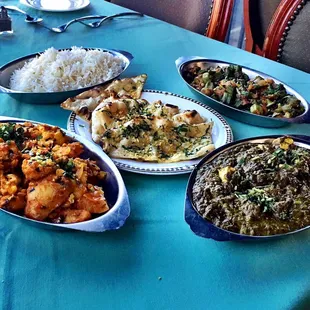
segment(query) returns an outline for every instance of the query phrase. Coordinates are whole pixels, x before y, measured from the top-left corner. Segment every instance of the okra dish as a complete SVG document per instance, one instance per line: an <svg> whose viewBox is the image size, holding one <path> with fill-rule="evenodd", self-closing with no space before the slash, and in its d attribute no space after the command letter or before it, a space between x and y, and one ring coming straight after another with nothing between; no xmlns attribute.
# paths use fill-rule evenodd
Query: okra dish
<svg viewBox="0 0 310 310"><path fill-rule="evenodd" d="M187 73L186 80L195 88L204 94L229 106L258 115L276 118L293 118L303 114L305 110L299 99L292 95L288 94L283 84L277 84L273 79L265 79L259 76L252 79L242 71L242 67L237 65L229 65L231 66L211 68L205 70L197 66L192 67Z"/></svg>
<svg viewBox="0 0 310 310"><path fill-rule="evenodd" d="M234 147L224 152L210 162L205 164L198 170L192 192L194 206L201 216L215 225L229 231L246 235L259 236L266 236L286 233L297 230L310 225L310 150L297 146L291 137L282 137L265 143L245 143Z"/></svg>
<svg viewBox="0 0 310 310"><path fill-rule="evenodd" d="M81 158L84 151L82 143L72 141L60 128L46 125L35 125L27 121L26 123L0 123L0 208L35 220L56 223L76 223L92 219L108 211L109 207L105 198L103 190L98 184L106 177L106 173L100 170L95 161Z"/></svg>

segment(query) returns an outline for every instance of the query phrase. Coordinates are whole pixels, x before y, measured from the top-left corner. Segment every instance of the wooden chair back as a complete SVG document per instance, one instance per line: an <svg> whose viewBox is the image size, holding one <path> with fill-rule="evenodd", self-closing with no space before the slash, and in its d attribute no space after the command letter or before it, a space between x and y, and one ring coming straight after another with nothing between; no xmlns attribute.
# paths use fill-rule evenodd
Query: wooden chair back
<svg viewBox="0 0 310 310"><path fill-rule="evenodd" d="M310 73L310 59L309 55L310 49L310 0L282 0L274 15L271 23L268 29L263 49L263 56L268 58L288 65Z"/></svg>
<svg viewBox="0 0 310 310"><path fill-rule="evenodd" d="M228 31L233 11L234 0L155 0L111 0L110 2L151 16L181 27L201 34L220 41L224 42Z"/></svg>
<svg viewBox="0 0 310 310"><path fill-rule="evenodd" d="M273 15L281 1L282 0L244 0L243 2L245 35L245 49L250 52L260 55L264 54L263 53L263 46L267 30L272 19Z"/></svg>

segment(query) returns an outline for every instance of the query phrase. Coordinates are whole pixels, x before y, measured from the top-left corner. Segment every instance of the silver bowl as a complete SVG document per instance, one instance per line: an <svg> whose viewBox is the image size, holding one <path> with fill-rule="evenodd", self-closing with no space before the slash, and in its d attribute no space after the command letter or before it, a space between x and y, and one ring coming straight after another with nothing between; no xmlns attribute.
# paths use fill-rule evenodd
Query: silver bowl
<svg viewBox="0 0 310 310"><path fill-rule="evenodd" d="M128 52L119 50L108 49L94 48L83 48L86 50L91 50L98 49L109 53L122 59L124 64L122 72L114 76L110 79L98 84L87 87L67 91L57 92L48 92L34 93L17 91L9 88L9 82L12 74L15 70L23 67L25 63L36 57L44 52L40 52L22 57L12 61L4 65L0 69L0 93L6 93L16 100L28 103L41 104L59 103L62 102L68 98L73 97L87 90L96 86L103 85L110 82L116 78L126 70L130 64L133 58L132 54ZM59 51L66 50L70 50L70 48L65 49L59 49Z"/></svg>
<svg viewBox="0 0 310 310"><path fill-rule="evenodd" d="M303 114L294 118L275 118L257 115L225 104L210 97L204 94L189 84L193 81L188 81L187 74L188 70L194 66L198 66L204 69L211 67L225 67L231 65L232 63L217 60L209 59L198 56L190 56L188 57L181 57L176 60L176 67L181 77L194 94L198 96L201 100L219 112L227 116L242 122L261 127L281 127L289 124L290 123L310 123L310 110L308 102L297 92L289 86L275 78L261 72L242 66L243 70L250 78L254 78L258 75L264 78L268 78L272 79L277 83L282 83L288 93L298 98L305 109Z"/></svg>
<svg viewBox="0 0 310 310"><path fill-rule="evenodd" d="M0 210L5 213L40 228L62 230L68 229L92 232L102 232L108 230L113 230L118 229L123 226L130 213L130 207L128 195L122 178L117 168L110 158L102 151L100 147L79 136L62 129L68 137L75 141L82 143L84 147L84 151L81 157L95 160L97 164L103 171L107 172L107 177L98 185L103 188L107 202L110 207L109 211L102 215L90 220L78 223L68 224L57 224L33 220L17 214L1 209ZM0 123L23 123L26 121L36 124L41 124L37 122L29 120L8 118L8 119L1 118Z"/></svg>
<svg viewBox="0 0 310 310"><path fill-rule="evenodd" d="M210 221L202 217L196 208L193 200L192 191L196 178L198 170L204 165L209 164L220 155L237 146L248 143L264 143L268 141L271 141L284 135L271 135L269 136L263 136L239 140L225 145L215 150L203 158L195 168L191 174L187 186L185 204L185 220L193 232L197 235L204 238L209 238L218 241L235 241L254 240L258 241L267 240L283 237L290 235L309 229L310 226L304 227L300 229L286 233L266 236L254 236L241 234L229 231L216 226ZM294 143L298 146L310 149L310 136L298 135L288 135L294 138Z"/></svg>

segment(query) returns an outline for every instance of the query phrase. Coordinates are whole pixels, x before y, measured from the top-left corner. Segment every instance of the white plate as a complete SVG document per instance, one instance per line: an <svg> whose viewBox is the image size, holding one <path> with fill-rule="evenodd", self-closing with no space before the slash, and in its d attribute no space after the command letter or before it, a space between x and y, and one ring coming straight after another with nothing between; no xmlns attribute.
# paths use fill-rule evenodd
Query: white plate
<svg viewBox="0 0 310 310"><path fill-rule="evenodd" d="M204 118L209 121L214 121L214 126L212 132L212 138L216 148L217 148L233 141L233 136L231 128L225 120L219 113L205 105L195 100L171 93L154 90L144 90L142 94L142 98L152 102L159 100L166 104L167 103L178 106L182 110L195 110ZM191 172L200 160L202 158L174 163L159 163L141 162L136 160L112 158L115 164L119 169L143 174L158 175L170 175L187 173ZM80 135L92 141L89 123L78 117L75 113L71 113L67 126L68 130Z"/></svg>
<svg viewBox="0 0 310 310"><path fill-rule="evenodd" d="M21 3L35 9L43 11L56 12L63 12L74 11L82 9L86 7L90 4L90 0L20 0Z"/></svg>

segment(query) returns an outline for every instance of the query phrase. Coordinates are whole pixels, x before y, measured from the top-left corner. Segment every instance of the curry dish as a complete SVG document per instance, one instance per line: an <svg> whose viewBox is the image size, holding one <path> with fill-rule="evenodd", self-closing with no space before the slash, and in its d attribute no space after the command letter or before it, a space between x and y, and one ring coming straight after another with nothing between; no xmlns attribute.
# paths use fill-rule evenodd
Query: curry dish
<svg viewBox="0 0 310 310"><path fill-rule="evenodd" d="M247 235L275 235L297 230L310 225L310 151L304 148L296 146L292 138L288 137L283 137L268 143L248 143L237 146L221 154L211 162L202 166L198 171L193 188L193 201L195 207L202 217L210 221L215 225L229 231Z"/></svg>
<svg viewBox="0 0 310 310"><path fill-rule="evenodd" d="M83 145L78 142L74 142L59 128L46 125L37 125L27 122L23 124L7 123L0 124L0 207L8 211L22 215L35 220L57 223L73 223L85 221L108 211L109 207L105 198L102 188L98 186L99 181L105 179L106 173L100 170L95 161L79 158L83 153Z"/></svg>
<svg viewBox="0 0 310 310"><path fill-rule="evenodd" d="M258 115L276 118L293 118L303 114L305 110L299 99L292 95L288 94L285 88L282 84L277 84L273 79L265 79L260 76L250 79L249 76L242 71L242 67L237 65L232 65L225 67L221 67L202 69L196 65L187 72L186 80L195 88L204 94L229 106Z"/></svg>

